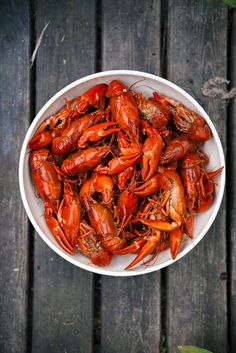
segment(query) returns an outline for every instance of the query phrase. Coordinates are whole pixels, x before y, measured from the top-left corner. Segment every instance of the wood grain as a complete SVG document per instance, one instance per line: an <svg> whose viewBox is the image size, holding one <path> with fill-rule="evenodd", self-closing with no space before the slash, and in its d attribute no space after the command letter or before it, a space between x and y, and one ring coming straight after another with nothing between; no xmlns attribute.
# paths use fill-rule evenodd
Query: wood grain
<svg viewBox="0 0 236 353"><path fill-rule="evenodd" d="M229 152L228 159L229 163L228 167L228 173L230 173L228 180L228 193L229 199L228 206L230 207L229 218L230 232L231 238L229 244L229 261L230 271L228 279L230 282L230 326L230 346L231 352L236 352L236 256L235 258L236 250L236 221L235 217L236 207L236 199L235 195L236 185L235 179L236 167L235 163L236 153L235 141L236 137L236 127L235 123L236 109L236 98L234 98L230 107L229 123L228 127L230 132L228 136L230 137L228 143ZM232 12L232 21L230 29L231 36L230 61L230 79L234 87L236 87L236 68L235 64L236 58L236 11L235 8Z"/></svg>
<svg viewBox="0 0 236 353"><path fill-rule="evenodd" d="M101 308L102 318L102 329L101 342L102 352L128 352L132 353L141 352L159 352L160 330L160 273L154 273L136 277L120 278L116 278L102 277L102 304Z"/></svg>
<svg viewBox="0 0 236 353"><path fill-rule="evenodd" d="M186 256L168 269L167 290L167 299L168 303L167 310L167 336L169 352L174 352L177 345L187 344L201 346L216 353L227 352L227 305L226 282L220 274L226 272L226 204L224 199L217 217L209 232L196 248ZM185 1L181 0L175 1L170 0L169 4L168 19L168 49L167 53L168 57L167 67L168 73L168 79L176 83L196 98L203 106L213 121L222 141L224 151L226 151L226 102L216 98L204 98L201 94L201 87L205 81L215 76L226 77L227 61L227 7L220 1Z"/></svg>
<svg viewBox="0 0 236 353"><path fill-rule="evenodd" d="M0 150L1 160L0 183L1 206L0 229L0 282L1 286L0 295L0 352L26 352L27 317L28 261L28 229L27 218L20 198L18 180L18 167L19 153L29 121L29 10L27 1L9 1L0 3L1 20L0 25L0 50L1 54L0 71Z"/></svg>
<svg viewBox="0 0 236 353"><path fill-rule="evenodd" d="M135 352L159 352L160 328L160 272L143 276L123 278L102 277L101 308L101 317L102 321L101 332L101 351L104 353L117 352L121 353L126 352L134 353ZM117 69L135 69L159 74L160 70L160 5L159 1L120 1L113 2L105 0L102 7L103 14L102 31L103 44L102 47L102 70Z"/></svg>
<svg viewBox="0 0 236 353"><path fill-rule="evenodd" d="M102 2L103 19L102 36L102 70L115 69L128 69L139 70L157 74L160 74L160 49L161 45L160 38L160 1L156 0L148 0L134 1L118 0L114 2L107 0Z"/></svg>
<svg viewBox="0 0 236 353"><path fill-rule="evenodd" d="M40 352L92 352L93 338L93 275L70 264L57 255L35 234L34 267L34 288L32 349L34 353ZM49 23L36 57L36 110L38 111L51 96L65 85L83 76L94 72L95 66L95 1L91 0L73 1L53 1L43 0L36 3L36 38L38 38L45 24Z"/></svg>

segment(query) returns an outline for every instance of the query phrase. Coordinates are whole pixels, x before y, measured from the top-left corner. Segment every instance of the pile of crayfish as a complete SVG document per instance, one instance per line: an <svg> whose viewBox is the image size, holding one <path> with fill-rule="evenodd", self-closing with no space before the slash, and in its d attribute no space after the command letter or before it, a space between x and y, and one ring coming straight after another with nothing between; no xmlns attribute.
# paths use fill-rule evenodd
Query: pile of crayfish
<svg viewBox="0 0 236 353"><path fill-rule="evenodd" d="M203 118L172 98L154 92L152 97L146 98L140 93L128 88L124 83L114 79L109 85L102 83L92 87L81 95L65 102L63 108L43 121L28 144L30 151L29 161L32 179L38 195L44 202L44 214L46 222L52 234L62 249L70 254L75 254L79 251L90 259L93 264L100 266L109 265L113 255L136 254L135 258L125 269L130 269L149 256L145 264L155 259L159 253L169 248L173 259L177 256L184 234L191 238L195 214L207 210L213 202L215 184L213 179L223 168L209 172L205 170L209 160L207 155L200 150L203 143L212 137L211 131Z"/></svg>

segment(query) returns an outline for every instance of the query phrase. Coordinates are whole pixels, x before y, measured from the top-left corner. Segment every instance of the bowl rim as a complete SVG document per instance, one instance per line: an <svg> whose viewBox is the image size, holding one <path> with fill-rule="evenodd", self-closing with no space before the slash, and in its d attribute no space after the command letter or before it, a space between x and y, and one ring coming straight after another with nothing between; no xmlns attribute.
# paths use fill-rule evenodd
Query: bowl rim
<svg viewBox="0 0 236 353"><path fill-rule="evenodd" d="M81 268L97 274L119 277L126 277L147 274L159 270L172 264L179 260L194 248L206 234L216 218L218 212L223 198L225 185L225 159L221 142L215 126L206 112L198 102L188 93L177 85L168 80L156 75L140 71L132 70L109 70L89 75L74 81L60 90L47 101L37 114L31 123L28 129L23 142L20 154L18 175L19 177L19 184L22 201L27 214L32 224L36 231L50 248L63 258L74 265ZM115 76L118 75L134 75L139 77L152 79L158 82L158 81L170 87L178 92L182 95L199 110L201 116L206 120L209 125L218 148L220 163L224 168L221 174L221 182L219 186L219 195L213 212L207 223L198 237L194 240L179 254L177 256L175 260L169 259L151 267L146 267L141 270L135 270L121 272L117 270L113 271L106 270L106 267L93 267L89 264L87 265L79 262L68 254L64 252L50 241L38 225L32 213L27 199L23 179L24 181L23 174L24 158L27 151L27 143L41 117L48 108L59 98L71 89L85 82L98 78L109 76Z"/></svg>

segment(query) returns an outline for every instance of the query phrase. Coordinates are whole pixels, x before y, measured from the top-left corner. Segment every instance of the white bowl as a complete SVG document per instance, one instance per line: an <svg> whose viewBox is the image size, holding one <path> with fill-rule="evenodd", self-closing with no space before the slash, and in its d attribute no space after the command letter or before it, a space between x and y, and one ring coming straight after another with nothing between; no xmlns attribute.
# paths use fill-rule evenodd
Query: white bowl
<svg viewBox="0 0 236 353"><path fill-rule="evenodd" d="M218 212L223 196L225 181L225 168L216 178L216 188L214 201L212 205L207 211L196 216L195 219L193 233L193 241L185 235L178 255L174 261L171 257L169 249L161 253L158 257L155 263L148 266L140 266L136 269L125 271L124 269L131 261L135 255L113 256L111 264L105 267L98 267L92 264L89 259L80 253L72 256L63 251L59 246L50 232L43 216L43 204L41 200L36 197L35 190L30 176L29 163L29 154L27 148L27 144L39 125L45 118L59 110L65 103L64 98L70 99L81 94L94 85L103 82L108 83L115 79L121 80L128 86L142 79L144 80L136 85L137 89L147 96L151 96L153 90L157 90L162 94L172 97L200 115L206 120L212 132L213 136L211 140L207 141L202 149L206 152L210 159L208 166L210 171L225 165L223 150L218 134L210 118L201 106L187 93L176 85L160 77L143 72L127 70L118 70L114 71L108 71L89 75L70 84L54 95L43 107L37 115L30 126L24 140L20 156L19 171L19 177L20 191L24 206L29 218L37 232L42 238L55 252L68 261L77 266L96 273L113 276L129 276L138 275L155 271L167 266L173 263L188 253L202 239L209 229L213 222Z"/></svg>

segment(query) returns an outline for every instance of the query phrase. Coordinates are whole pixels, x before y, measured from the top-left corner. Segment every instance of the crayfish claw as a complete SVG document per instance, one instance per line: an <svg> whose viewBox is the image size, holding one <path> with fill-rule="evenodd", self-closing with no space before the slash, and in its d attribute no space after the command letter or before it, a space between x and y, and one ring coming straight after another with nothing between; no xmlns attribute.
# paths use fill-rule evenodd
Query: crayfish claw
<svg viewBox="0 0 236 353"><path fill-rule="evenodd" d="M58 221L54 216L53 214L53 210L48 202L45 202L45 219L48 226L55 239L62 248L68 253L72 255L76 254L75 253L75 249L72 247L64 233Z"/></svg>
<svg viewBox="0 0 236 353"><path fill-rule="evenodd" d="M136 253L146 242L146 240L142 239L138 239L140 240L135 240L128 246L124 248L114 251L114 254L119 255L123 255L132 253Z"/></svg>
<svg viewBox="0 0 236 353"><path fill-rule="evenodd" d="M159 175L157 174L151 178L140 186L136 188L133 190L134 194L141 197L145 197L154 193L158 191L159 187Z"/></svg>
<svg viewBox="0 0 236 353"><path fill-rule="evenodd" d="M160 238L160 234L159 237L153 237L154 239L149 240L144 244L139 252L135 258L125 269L125 270L129 270L130 269L142 261L145 257L149 255L155 250L157 243Z"/></svg>
<svg viewBox="0 0 236 353"><path fill-rule="evenodd" d="M183 231L182 226L181 228L174 230L170 232L170 246L172 258L174 259L176 258L179 251L179 249L181 244L183 233Z"/></svg>

